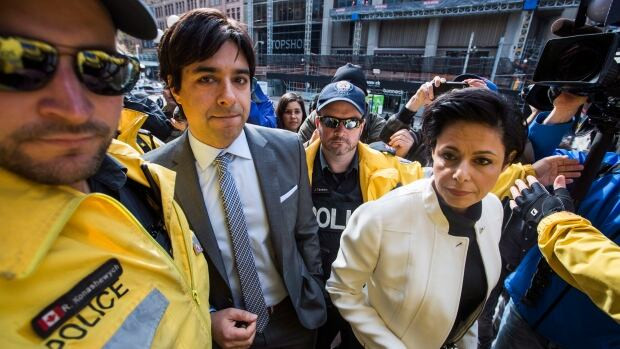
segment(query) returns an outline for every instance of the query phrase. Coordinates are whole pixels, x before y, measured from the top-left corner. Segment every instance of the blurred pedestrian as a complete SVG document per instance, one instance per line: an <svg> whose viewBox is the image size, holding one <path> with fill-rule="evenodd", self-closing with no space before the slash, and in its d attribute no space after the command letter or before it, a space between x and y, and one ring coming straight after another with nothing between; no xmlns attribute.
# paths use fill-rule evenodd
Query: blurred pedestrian
<svg viewBox="0 0 620 349"><path fill-rule="evenodd" d="M283 95L280 99L277 106L276 111L277 124L278 128L285 129L296 133L303 122L304 122L307 116L303 99L301 96L293 92L290 92Z"/></svg>

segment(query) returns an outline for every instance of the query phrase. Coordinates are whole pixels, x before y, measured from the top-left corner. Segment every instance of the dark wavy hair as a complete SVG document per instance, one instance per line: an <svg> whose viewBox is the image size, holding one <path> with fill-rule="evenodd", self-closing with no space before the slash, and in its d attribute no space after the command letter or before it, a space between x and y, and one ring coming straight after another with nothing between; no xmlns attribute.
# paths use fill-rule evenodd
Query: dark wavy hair
<svg viewBox="0 0 620 349"><path fill-rule="evenodd" d="M222 14L219 10L202 8L193 10L186 13L173 25L167 29L161 39L158 51L158 57L160 65L160 77L172 88L179 90L181 86L182 69L186 66L196 62L205 60L213 56L225 42L232 41L239 49L238 54L242 54L248 62L251 78L255 73L255 56L251 39L241 23Z"/></svg>
<svg viewBox="0 0 620 349"><path fill-rule="evenodd" d="M289 103L293 102L297 102L300 104L302 112L302 119L300 125L307 119L307 115L304 102L302 97L296 93L292 92L289 92L281 96L276 108L276 113L277 127L283 130L284 126L282 119L285 111Z"/></svg>
<svg viewBox="0 0 620 349"><path fill-rule="evenodd" d="M527 129L524 121L509 105L500 95L487 89L479 88L466 88L464 89L456 89L440 96L425 108L422 118L422 132L425 142L431 149L435 148L438 137L448 125L460 121L483 124L499 130L505 150L504 164L512 163L522 155L527 139ZM510 156L514 151L514 156Z"/></svg>

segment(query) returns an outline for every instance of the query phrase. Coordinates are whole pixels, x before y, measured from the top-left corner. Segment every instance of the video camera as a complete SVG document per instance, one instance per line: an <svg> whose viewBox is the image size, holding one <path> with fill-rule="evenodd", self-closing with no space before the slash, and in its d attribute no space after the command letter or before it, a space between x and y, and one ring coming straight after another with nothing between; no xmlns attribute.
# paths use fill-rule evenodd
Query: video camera
<svg viewBox="0 0 620 349"><path fill-rule="evenodd" d="M620 45L620 33L614 32L603 32L605 28L620 25L620 0L582 0L575 20L562 19L555 22L552 27L553 33L563 37L549 40L544 49L532 79L536 85L550 86L575 94L591 96L591 100L597 104L603 102L607 104L609 97L620 97L620 53L618 49ZM586 25L586 17L598 26Z"/></svg>
<svg viewBox="0 0 620 349"><path fill-rule="evenodd" d="M534 84L548 88L548 94L551 100L553 94L563 91L588 97L589 101L595 106L596 113L588 111L588 116L593 125L598 129L584 165L584 171L570 192L577 205L584 197L599 170L604 153L613 146L615 134L620 132L620 54L618 50L620 45L620 32L609 29L620 25L620 0L581 0L575 20L561 19L553 23L552 32L562 38L549 40L544 48L533 77ZM596 25L586 24L586 18Z"/></svg>

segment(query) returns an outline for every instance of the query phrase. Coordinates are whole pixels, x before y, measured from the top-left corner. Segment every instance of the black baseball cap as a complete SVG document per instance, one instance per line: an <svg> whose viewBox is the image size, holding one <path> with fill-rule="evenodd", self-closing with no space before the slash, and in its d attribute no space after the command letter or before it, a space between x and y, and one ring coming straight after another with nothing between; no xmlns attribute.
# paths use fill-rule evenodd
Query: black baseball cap
<svg viewBox="0 0 620 349"><path fill-rule="evenodd" d="M157 27L156 22L152 14L146 5L140 0L100 0L109 13L117 29L133 37L144 40L151 40L156 38L157 34Z"/></svg>
<svg viewBox="0 0 620 349"><path fill-rule="evenodd" d="M366 96L368 90L367 81L364 72L360 66L348 63L338 68L333 78L332 77L332 82L344 81L348 81L359 88L363 91Z"/></svg>

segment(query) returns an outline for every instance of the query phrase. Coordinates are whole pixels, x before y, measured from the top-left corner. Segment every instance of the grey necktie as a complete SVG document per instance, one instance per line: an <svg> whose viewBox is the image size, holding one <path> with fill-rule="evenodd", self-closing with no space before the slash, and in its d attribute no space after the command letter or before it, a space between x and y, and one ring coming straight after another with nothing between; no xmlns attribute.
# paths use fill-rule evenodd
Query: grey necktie
<svg viewBox="0 0 620 349"><path fill-rule="evenodd" d="M238 191L236 187L234 179L228 169L234 155L227 153L220 153L214 160L217 169L220 188L220 197L224 207L226 217L226 223L232 242L236 267L239 277L240 285L245 306L247 311L258 315L256 331L260 333L264 330L269 321L269 316L262 291L256 268L247 230L247 226Z"/></svg>

